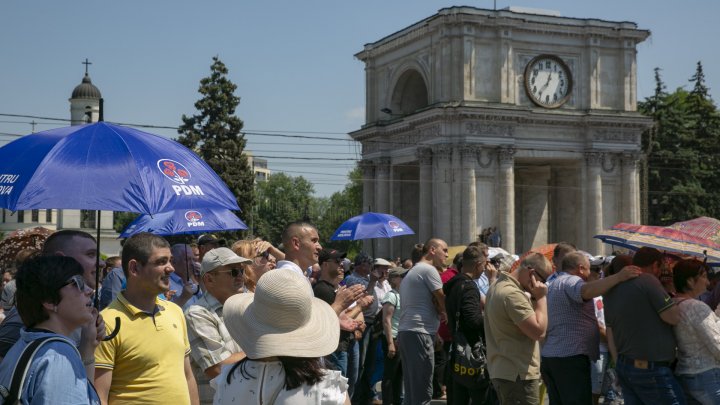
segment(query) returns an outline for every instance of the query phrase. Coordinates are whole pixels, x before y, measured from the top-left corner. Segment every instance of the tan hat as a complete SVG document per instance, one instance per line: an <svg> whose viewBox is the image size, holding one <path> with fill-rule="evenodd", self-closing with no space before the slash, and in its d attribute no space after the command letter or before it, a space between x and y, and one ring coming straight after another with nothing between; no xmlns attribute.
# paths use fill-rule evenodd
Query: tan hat
<svg viewBox="0 0 720 405"><path fill-rule="evenodd" d="M252 263L252 260L239 256L228 248L224 247L216 248L209 251L204 255L201 265L200 274L201 278L205 274L222 266L239 263L242 264Z"/></svg>
<svg viewBox="0 0 720 405"><path fill-rule="evenodd" d="M381 258L376 258L375 260L374 258L373 266L393 266L393 263L390 262L385 259Z"/></svg>
<svg viewBox="0 0 720 405"><path fill-rule="evenodd" d="M390 267L388 274L388 278L399 276L402 277L410 270L402 267L392 267L391 269Z"/></svg>
<svg viewBox="0 0 720 405"><path fill-rule="evenodd" d="M310 284L307 279L297 273L280 269L265 273L259 280L254 293L236 294L227 299L223 306L223 319L231 337L241 346L249 359L256 359L273 356L284 356L313 358L327 355L335 351L338 345L340 330L338 316L326 302L314 297Z"/></svg>

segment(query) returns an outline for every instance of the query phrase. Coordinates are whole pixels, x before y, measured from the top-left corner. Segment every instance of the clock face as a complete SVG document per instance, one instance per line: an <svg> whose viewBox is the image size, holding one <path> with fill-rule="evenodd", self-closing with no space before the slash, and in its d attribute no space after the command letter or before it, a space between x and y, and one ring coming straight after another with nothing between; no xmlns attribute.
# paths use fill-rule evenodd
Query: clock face
<svg viewBox="0 0 720 405"><path fill-rule="evenodd" d="M524 80L525 84L525 88L528 96L534 103L542 107L549 108L556 108L561 106L569 99L572 89L572 76L570 71L566 64L559 57L552 55L540 55L531 60L526 67Z"/></svg>

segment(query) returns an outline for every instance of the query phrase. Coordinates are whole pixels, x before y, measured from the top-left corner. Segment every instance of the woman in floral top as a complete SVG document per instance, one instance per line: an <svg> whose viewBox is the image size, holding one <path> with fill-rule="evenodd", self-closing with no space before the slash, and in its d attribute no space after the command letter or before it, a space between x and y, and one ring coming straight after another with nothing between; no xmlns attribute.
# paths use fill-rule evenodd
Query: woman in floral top
<svg viewBox="0 0 720 405"><path fill-rule="evenodd" d="M674 269L673 280L677 294L675 300L681 312L681 321L674 328L678 346L678 362L675 372L684 388L686 395L703 404L720 404L720 318L704 303L696 298L706 290L709 284L707 275L708 267L701 261L694 259L686 259L678 262Z"/></svg>

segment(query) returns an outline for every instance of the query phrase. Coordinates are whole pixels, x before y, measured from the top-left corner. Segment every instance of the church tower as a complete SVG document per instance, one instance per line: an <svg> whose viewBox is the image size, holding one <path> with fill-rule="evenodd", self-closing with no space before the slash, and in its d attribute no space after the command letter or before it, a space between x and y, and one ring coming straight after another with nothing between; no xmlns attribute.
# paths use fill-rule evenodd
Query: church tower
<svg viewBox="0 0 720 405"><path fill-rule="evenodd" d="M99 90L92 82L88 72L88 67L91 63L86 59L83 63L85 66L85 74L81 83L75 87L69 100L70 104L71 120L71 125L79 125L89 123L98 122L100 117L100 110L102 102L102 97Z"/></svg>

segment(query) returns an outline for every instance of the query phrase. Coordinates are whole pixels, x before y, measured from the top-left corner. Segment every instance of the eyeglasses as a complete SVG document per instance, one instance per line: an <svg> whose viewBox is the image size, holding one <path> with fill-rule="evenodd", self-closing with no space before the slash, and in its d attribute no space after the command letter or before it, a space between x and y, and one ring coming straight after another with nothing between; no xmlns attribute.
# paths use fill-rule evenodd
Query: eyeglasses
<svg viewBox="0 0 720 405"><path fill-rule="evenodd" d="M71 277L68 281L63 284L60 288L73 284L75 284L75 285L81 293L84 293L87 285L83 277L79 275L76 275Z"/></svg>
<svg viewBox="0 0 720 405"><path fill-rule="evenodd" d="M546 284L546 278L545 278L536 270L530 267L527 268L544 284Z"/></svg>
<svg viewBox="0 0 720 405"><path fill-rule="evenodd" d="M237 268L232 268L228 270L216 271L213 273L230 273L232 277L237 277L240 275L244 274L244 270L241 268L239 268L235 267Z"/></svg>

